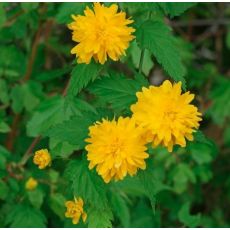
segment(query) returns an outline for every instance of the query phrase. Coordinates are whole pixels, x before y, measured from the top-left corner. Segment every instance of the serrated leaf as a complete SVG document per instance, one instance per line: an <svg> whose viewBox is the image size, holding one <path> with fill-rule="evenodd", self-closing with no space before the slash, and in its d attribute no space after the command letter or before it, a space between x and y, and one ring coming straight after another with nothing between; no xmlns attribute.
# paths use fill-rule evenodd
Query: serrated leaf
<svg viewBox="0 0 230 230"><path fill-rule="evenodd" d="M200 143L191 143L189 146L189 150L190 148L192 158L199 164L209 163L213 160L212 149L209 145L204 144Z"/></svg>
<svg viewBox="0 0 230 230"><path fill-rule="evenodd" d="M0 121L0 133L7 133L11 130L8 124L3 121Z"/></svg>
<svg viewBox="0 0 230 230"><path fill-rule="evenodd" d="M112 221L113 220L113 216L111 210L109 208L105 209L99 209L95 207L94 207L89 210L88 218L87 223L88 221L88 227L91 228L111 228L112 226L111 220Z"/></svg>
<svg viewBox="0 0 230 230"><path fill-rule="evenodd" d="M58 140L57 140L54 138L49 138L49 147L52 158L60 157L63 158L68 158L73 152L74 151L79 149L79 147L78 145L74 145L67 143L69 142L65 142Z"/></svg>
<svg viewBox="0 0 230 230"><path fill-rule="evenodd" d="M160 2L158 3L157 3L163 10L165 14L170 16L172 18L180 15L190 8L196 5L198 3L192 2Z"/></svg>
<svg viewBox="0 0 230 230"><path fill-rule="evenodd" d="M82 2L76 3L78 2L73 3L67 2L62 2L60 8L59 6L58 12L56 16L56 19L58 23L65 23L63 24L70 23L72 20L71 16L72 14L77 15L82 14L84 10L86 7L87 3Z"/></svg>
<svg viewBox="0 0 230 230"><path fill-rule="evenodd" d="M50 196L49 203L49 205L52 211L58 216L59 216L59 218L63 220L65 217L64 215L66 207L65 209L65 203L66 199L65 198L62 194L56 193L57 194L52 194L52 196Z"/></svg>
<svg viewBox="0 0 230 230"><path fill-rule="evenodd" d="M72 97L76 95L85 87L91 82L95 80L98 76L103 68L103 65L97 64L94 62L92 60L90 64L77 64L74 68L71 74L71 78L67 94L68 97Z"/></svg>
<svg viewBox="0 0 230 230"><path fill-rule="evenodd" d="M155 176L154 172L153 163L151 159L150 159L146 161L147 165L145 170L140 170L138 173L138 177L146 193L146 194L150 200L152 207L154 213L155 213L156 195L161 191L170 189L169 187L165 185Z"/></svg>
<svg viewBox="0 0 230 230"><path fill-rule="evenodd" d="M130 105L136 102L136 93L141 90L142 87L148 85L148 83L145 78L141 75L137 74L137 76L133 79L129 79L125 77L125 76L121 74L111 73L110 76L104 76L100 79L97 80L88 87L89 90L94 94L100 98L105 102L111 104L114 109L119 109L123 110L129 108Z"/></svg>
<svg viewBox="0 0 230 230"><path fill-rule="evenodd" d="M68 180L72 182L72 188L76 197L80 196L81 197L82 197L85 202L94 206L98 208L106 208L107 206L106 188L105 184L99 175L98 175L93 171L95 170L89 170L88 167L88 162L85 158L84 160L72 160L68 165L65 171L65 176Z"/></svg>
<svg viewBox="0 0 230 230"><path fill-rule="evenodd" d="M28 205L20 204L15 204L6 218L6 224L13 228L34 228L32 227L41 228L46 227L46 219L42 212L39 210L35 209Z"/></svg>
<svg viewBox="0 0 230 230"><path fill-rule="evenodd" d="M134 65L137 69L139 68L139 64L141 55L141 50L138 46L136 42L137 41L133 41L130 45L130 51L132 60ZM154 64L153 61L151 57L151 54L148 49L144 53L143 61L142 70L146 77L147 76L148 76L150 71L153 67Z"/></svg>
<svg viewBox="0 0 230 230"><path fill-rule="evenodd" d="M218 84L215 84L214 90L210 91L210 97L212 101L212 103L209 109L208 110L208 114L210 114L216 124L222 125L226 119L230 117L230 99L229 101L230 95L230 81L227 79L225 79L223 78L219 80Z"/></svg>
<svg viewBox="0 0 230 230"><path fill-rule="evenodd" d="M60 69L58 69L47 71L40 73L34 77L35 79L41 82L45 82L56 79L57 78L59 78L68 73L69 73L71 68L68 66Z"/></svg>
<svg viewBox="0 0 230 230"><path fill-rule="evenodd" d="M27 111L31 111L40 103L41 95L42 97L42 92L41 85L33 81L30 81L24 84L18 85L17 85L12 89L11 94L12 104L13 102L12 107L15 113L20 113L24 107Z"/></svg>
<svg viewBox="0 0 230 230"><path fill-rule="evenodd" d="M180 221L184 224L185 224L186 227L191 227L193 228L199 226L201 215L199 214L195 215L191 215L190 212L190 203L188 202L184 204L181 208L178 213L178 217Z"/></svg>
<svg viewBox="0 0 230 230"><path fill-rule="evenodd" d="M0 169L5 169L6 167L6 165L7 159L10 155L9 151L4 147L0 145Z"/></svg>
<svg viewBox="0 0 230 230"><path fill-rule="evenodd" d="M21 8L26 11L30 11L34 10L39 6L39 2L23 2L25 3L21 3Z"/></svg>
<svg viewBox="0 0 230 230"><path fill-rule="evenodd" d="M158 21L148 20L143 23L138 29L136 35L137 41L140 47L143 49L145 48L151 51L156 58L159 63L163 66L164 70L168 73L171 78L177 82L182 80L183 88L185 88L185 81L184 77L185 73L185 69L182 63L181 58L178 54L177 48L170 32L170 28L163 23L164 22Z"/></svg>
<svg viewBox="0 0 230 230"><path fill-rule="evenodd" d="M119 219L123 227L127 228L130 227L130 219L131 219L130 215L130 211L128 207L127 203L124 198L120 195L118 191L117 192L116 190L111 193L111 206L114 213Z"/></svg>
<svg viewBox="0 0 230 230"><path fill-rule="evenodd" d="M4 8L2 2L0 5L0 29L4 24L4 23L6 20L6 16Z"/></svg>
<svg viewBox="0 0 230 230"><path fill-rule="evenodd" d="M28 197L28 198L30 202L35 208L39 209L41 206L43 202L44 196L45 195L42 190L41 190L38 188L34 189L36 190L31 191L27 191Z"/></svg>
<svg viewBox="0 0 230 230"><path fill-rule="evenodd" d="M189 182L194 183L196 183L196 178L194 173L191 169L190 166L184 163L178 163L175 168L170 172L170 176L172 179L174 183L174 189L177 193L181 193L185 191L186 187Z"/></svg>
<svg viewBox="0 0 230 230"><path fill-rule="evenodd" d="M41 103L39 107L27 124L27 134L30 136L34 136L34 137L46 132L49 128L58 123L64 120L65 113L63 107L64 109L64 99L60 97L55 97L46 100L42 103Z"/></svg>
<svg viewBox="0 0 230 230"><path fill-rule="evenodd" d="M9 191L9 189L7 185L4 181L0 180L0 200L5 200L7 198Z"/></svg>
<svg viewBox="0 0 230 230"><path fill-rule="evenodd" d="M9 103L9 99L8 88L6 81L2 79L0 79L0 102L4 103L2 104L7 104Z"/></svg>
<svg viewBox="0 0 230 230"><path fill-rule="evenodd" d="M79 149L84 148L85 144L85 140L88 134L88 127L94 123L96 121L97 121L98 117L96 114L92 113L84 113L84 115L82 116L75 116L68 120L55 126L48 131L47 131L46 135L59 141L65 142L65 141L75 146L78 146Z"/></svg>
<svg viewBox="0 0 230 230"><path fill-rule="evenodd" d="M209 146L213 146L213 143L205 136L201 130L197 130L193 135L194 137L194 141L197 142L209 145Z"/></svg>

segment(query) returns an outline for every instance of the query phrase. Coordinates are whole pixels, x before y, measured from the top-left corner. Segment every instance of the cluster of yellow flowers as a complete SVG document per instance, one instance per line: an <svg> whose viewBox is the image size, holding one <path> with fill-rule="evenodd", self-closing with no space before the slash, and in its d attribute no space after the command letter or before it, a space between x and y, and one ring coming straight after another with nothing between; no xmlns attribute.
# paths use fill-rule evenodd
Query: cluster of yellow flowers
<svg viewBox="0 0 230 230"><path fill-rule="evenodd" d="M132 118L127 118L119 117L117 121L104 119L100 122L96 122L93 126L89 127L89 138L85 139L88 144L85 148L88 152L87 157L89 161L89 169L96 167L96 170L106 183L110 182L112 179L119 180L123 179L127 174L131 175L135 175L138 169L146 169L145 159L148 158L146 143L152 143L153 147L161 145L167 147L168 151L172 152L174 145L186 146L186 140L193 140L193 133L199 126L199 121L201 121L201 114L195 106L190 104L194 97L190 92L182 93L181 86L181 82L173 84L167 80L160 87L152 86L148 88L143 87L141 92L136 93L137 102L131 106ZM76 54L78 63L84 63L89 64L92 58L97 62L104 64L108 57L116 61L124 54L130 43L136 37L131 33L136 32L134 28L127 26L134 21L127 18L125 12L118 12L118 7L115 3L108 7L103 6L99 3L94 3L93 10L87 7L84 12L84 16L80 15L71 15L74 21L67 26L73 31L73 41L79 43L72 49L71 53Z"/></svg>
<svg viewBox="0 0 230 230"><path fill-rule="evenodd" d="M85 147L88 152L87 158L90 162L88 167L91 169L96 166L96 170L102 177L107 184L111 179L120 180L124 178L127 174L132 175L136 174L138 168L145 169L145 160L148 156L145 145L151 142L154 147L161 145L167 147L170 153L174 145L178 144L182 147L186 147L186 139L193 140L193 133L199 126L199 121L201 121L201 114L195 106L190 104L195 95L188 93L181 93L181 82L172 85L170 81L166 80L160 87L152 86L148 88L143 87L142 92L137 93L138 102L130 107L133 113L131 118L118 117L118 121L113 120L109 121L103 118L102 122L98 122L89 128L89 136L86 140L89 144Z"/></svg>
<svg viewBox="0 0 230 230"><path fill-rule="evenodd" d="M193 141L193 133L198 129L201 118L201 114L195 106L189 103L194 99L194 95L189 92L182 93L181 86L181 82L172 84L169 80L165 80L161 86L150 86L149 88L143 87L141 92L137 92L137 102L131 106L132 117L120 117L111 121L104 119L89 127L89 136L85 141L88 143L86 147L89 164L89 169L96 167L96 170L107 184L112 180L121 180L127 175L135 175L138 169L146 169L145 159L149 157L147 150L146 143L152 143L153 148L160 145L165 147L172 153L174 145L186 146L186 140ZM128 47L129 43L136 37L131 33L136 32L134 28L127 26L134 21L127 18L125 12L118 12L118 7L115 3L106 8L103 4L98 3L94 3L93 10L87 7L84 12L85 16L79 15L71 15L74 21L67 26L73 31L73 40L78 43L70 52L76 55L78 63L84 63L89 64L92 58L101 64L106 62L108 57L115 61L119 60L122 55L125 55L125 51ZM85 223L87 216L83 208L84 204L82 198L79 197L65 203L67 209L65 216L72 219L73 224L77 224L81 218ZM47 149L42 149L35 152L33 162L38 165L39 169L43 169L51 164L51 157ZM32 176L25 184L26 190L31 190L35 189L38 183Z"/></svg>

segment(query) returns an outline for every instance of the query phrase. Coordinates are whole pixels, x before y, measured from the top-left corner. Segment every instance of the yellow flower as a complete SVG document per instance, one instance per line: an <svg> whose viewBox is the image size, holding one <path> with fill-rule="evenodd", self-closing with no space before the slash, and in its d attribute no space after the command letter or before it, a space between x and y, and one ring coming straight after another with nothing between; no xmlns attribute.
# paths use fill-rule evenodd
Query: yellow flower
<svg viewBox="0 0 230 230"><path fill-rule="evenodd" d="M90 138L86 139L86 142L91 143L86 146L86 150L88 151L87 157L90 162L89 169L91 169L96 166L96 170L102 177L106 183L107 183L114 178L116 180L121 180L128 174L132 176L136 173L138 168L145 169L146 167L145 161L144 159L148 158L148 154L144 151L147 149L144 144L140 137L142 131L140 128L136 127L135 123L132 119L120 117L117 122L116 120L110 121L103 119L102 122L98 122L94 125L89 128L89 134Z"/></svg>
<svg viewBox="0 0 230 230"><path fill-rule="evenodd" d="M78 224L81 216L82 216L83 223L84 222L85 222L87 218L87 214L85 213L83 209L84 203L82 199L83 198L74 198L74 201L67 201L65 204L67 210L65 214L66 217L68 218L72 218L72 223L74 224Z"/></svg>
<svg viewBox="0 0 230 230"><path fill-rule="evenodd" d="M87 6L84 12L85 16L79 15L71 15L74 21L68 25L69 29L73 31L72 40L78 43L71 51L72 54L76 54L78 63L90 63L92 57L97 61L102 64L104 64L108 55L112 60L116 61L123 55L125 55L125 51L128 47L130 41L134 39L133 33L135 29L127 26L134 21L126 18L126 12L118 12L118 5L114 4L109 7L104 6L99 3L94 3L93 11Z"/></svg>
<svg viewBox="0 0 230 230"><path fill-rule="evenodd" d="M36 180L32 177L31 177L26 181L25 188L28 190L33 190L37 187L38 183L37 180Z"/></svg>
<svg viewBox="0 0 230 230"><path fill-rule="evenodd" d="M201 114L195 106L189 103L194 99L194 94L190 94L190 92L182 93L181 90L181 82L172 85L167 79L160 87L151 86L148 88L143 87L142 92L139 92L136 94L138 99L137 103L131 106L131 110L133 113L133 118L139 126L140 125L143 129L146 142L152 142L154 146L162 145L168 148L168 151L171 152L173 147L176 143L182 147L186 147L186 139L193 141L193 132L199 127L199 123L202 119L200 118Z"/></svg>
<svg viewBox="0 0 230 230"><path fill-rule="evenodd" d="M51 157L47 149L43 149L36 151L33 159L34 164L38 165L39 169L43 169L47 166L50 165L51 161Z"/></svg>

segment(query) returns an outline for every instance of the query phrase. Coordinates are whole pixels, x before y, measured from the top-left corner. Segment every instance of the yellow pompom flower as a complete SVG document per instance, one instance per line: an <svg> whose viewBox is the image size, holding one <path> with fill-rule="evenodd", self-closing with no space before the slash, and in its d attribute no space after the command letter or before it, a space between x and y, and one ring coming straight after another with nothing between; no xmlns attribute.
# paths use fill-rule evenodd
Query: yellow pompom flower
<svg viewBox="0 0 230 230"><path fill-rule="evenodd" d="M139 126L143 128L144 132L144 136L147 142L152 142L154 147L160 145L167 147L169 152L171 152L174 145L178 144L182 147L186 147L186 139L193 141L193 133L199 126L199 121L201 121L201 113L199 113L197 107L189 103L194 99L194 94L190 94L190 92L182 93L181 90L181 82L172 85L170 81L166 80L160 87L151 86L148 88L143 87L142 92L138 92L136 95L138 99L136 103L130 107L133 114L133 118Z"/></svg>
<svg viewBox="0 0 230 230"><path fill-rule="evenodd" d="M117 122L114 120L110 121L103 119L102 122L98 122L92 126L89 127L89 138L85 141L89 143L86 147L87 152L88 150L87 158L90 162L89 167L90 170L96 166L96 170L106 183L113 179L117 180L121 180L128 174L132 176L136 173L138 168L145 169L146 167L145 159L148 158L148 154L145 152L147 148L141 137L142 130L140 128L136 127L135 123L132 119L120 117Z"/></svg>
<svg viewBox="0 0 230 230"><path fill-rule="evenodd" d="M25 188L28 190L33 190L37 187L38 183L37 180L36 180L32 177L31 177L26 181Z"/></svg>
<svg viewBox="0 0 230 230"><path fill-rule="evenodd" d="M72 218L72 223L74 224L78 224L81 216L84 223L85 222L87 218L87 214L85 213L83 208L84 204L82 198L74 198L74 201L67 201L65 204L67 210L65 214L66 217L68 218Z"/></svg>
<svg viewBox="0 0 230 230"><path fill-rule="evenodd" d="M49 165L50 165L51 161L51 157L47 149L43 149L36 151L33 159L34 164L38 165L39 169L43 169Z"/></svg>
<svg viewBox="0 0 230 230"><path fill-rule="evenodd" d="M107 7L102 4L98 3L94 3L93 11L87 6L84 12L85 16L79 15L71 15L74 21L68 25L69 29L73 31L72 40L78 43L71 51L72 54L76 54L78 63L84 63L89 64L92 58L93 58L100 63L104 64L107 59L107 56L116 62L123 55L125 55L125 51L128 47L130 41L134 39L133 33L135 29L127 26L134 21L126 18L126 12L118 12L118 4L113 4L109 7Z"/></svg>

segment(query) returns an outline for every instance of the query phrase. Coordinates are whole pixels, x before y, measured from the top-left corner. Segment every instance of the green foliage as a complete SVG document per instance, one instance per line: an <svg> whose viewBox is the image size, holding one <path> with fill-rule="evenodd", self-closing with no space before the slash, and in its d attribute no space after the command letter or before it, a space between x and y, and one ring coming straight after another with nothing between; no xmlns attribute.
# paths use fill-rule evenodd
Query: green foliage
<svg viewBox="0 0 230 230"><path fill-rule="evenodd" d="M114 209L114 214L118 217L122 225L122 226L127 227L131 226L130 225L130 220L131 220L129 208L128 208L126 200L122 196L122 195L118 193L118 191L114 190L116 191L113 191L111 199L111 204L113 211Z"/></svg>
<svg viewBox="0 0 230 230"><path fill-rule="evenodd" d="M93 62L91 62L91 63L87 65L83 64L77 64L74 68L71 74L71 79L70 84L68 90L68 96L73 96L77 95L80 91L80 90L86 86L92 81L93 81L97 78L101 71L102 71L103 67L102 65L96 64Z"/></svg>
<svg viewBox="0 0 230 230"><path fill-rule="evenodd" d="M147 82L145 78L141 75L137 74L134 79L128 79L123 75L115 73L111 73L110 76L104 76L100 79L96 80L93 84L90 85L89 90L91 92L101 99L102 101L111 105L113 109L122 109L127 108L136 101L136 92L140 91L143 86L147 86Z"/></svg>
<svg viewBox="0 0 230 230"><path fill-rule="evenodd" d="M154 213L155 213L156 195L161 191L165 190L170 189L169 187L165 185L159 180L155 174L154 169L154 168L150 167L154 164L153 163L151 159L147 162L147 169L139 172L139 177L141 184L142 184L146 194L150 200Z"/></svg>
<svg viewBox="0 0 230 230"><path fill-rule="evenodd" d="M230 117L230 104L229 100L230 96L230 81L226 79L221 79L218 83L218 87L215 87L211 93L210 98L211 96L212 102L212 104L209 110L210 113L213 118L214 121L218 124L223 124L224 120Z"/></svg>
<svg viewBox="0 0 230 230"><path fill-rule="evenodd" d="M186 227L190 227L195 228L193 227L198 227L200 222L200 216L201 218L200 214L195 215L191 215L189 211L190 207L190 206L189 202L188 202L184 204L179 211L178 215L179 219Z"/></svg>
<svg viewBox="0 0 230 230"><path fill-rule="evenodd" d="M184 77L185 73L185 69L182 63L180 56L179 56L172 36L170 33L170 28L160 21L148 20L141 25L138 29L136 34L138 43L141 48L145 48L149 50L153 53L157 60L163 67L168 74L176 81L182 81L184 88L185 86L185 81Z"/></svg>
<svg viewBox="0 0 230 230"><path fill-rule="evenodd" d="M14 228L22 228L20 227L30 228L35 226L39 228L45 227L46 220L45 217L40 210L35 209L28 205L24 205L18 204L20 205L15 205L6 219L6 224Z"/></svg>
<svg viewBox="0 0 230 230"><path fill-rule="evenodd" d="M103 181L95 172L88 169L88 162L83 157L83 160L75 160L70 162L67 167L65 172L66 178L72 182L72 188L77 198L79 196L83 198L85 202L89 202L90 204L94 206L94 209L99 208L103 208L107 207L106 187ZM84 186L80 185L84 184Z"/></svg>
<svg viewBox="0 0 230 230"><path fill-rule="evenodd" d="M85 144L85 140L88 135L88 127L94 123L96 120L97 122L98 116L94 113L84 113L84 115L80 116L75 116L71 118L71 119L60 124L55 126L48 131L46 135L59 141L65 142L65 141L76 146L80 149L84 148Z"/></svg>
<svg viewBox="0 0 230 230"><path fill-rule="evenodd" d="M161 2L163 3L158 3L162 9L163 9L165 14L168 15L172 18L173 17L178 16L191 7L192 7L198 3L188 2L181 2L178 4L179 3L167 2Z"/></svg>
<svg viewBox="0 0 230 230"><path fill-rule="evenodd" d="M0 227L26 228L43 227L59 228L64 227L121 227L134 228L185 227L230 227L230 213L227 208L230 204L230 160L229 156L230 138L230 83L229 78L230 68L230 35L228 21L230 5L223 3L206 3L142 2L104 3L105 6L118 4L118 11L122 10L134 22L129 25L135 28L135 38L129 43L124 55L116 62L109 59L103 66L92 59L89 64L77 64L76 57L69 51L78 44L70 38L74 35L68 28L68 24L73 21L71 15L83 15L87 5L92 10L92 3L51 3L7 3L0 3L0 195ZM186 141L186 147L174 146L172 154L164 147L152 147L151 143L146 145L149 157L146 161L146 170L138 169L137 174L132 176L128 175L122 180L105 183L95 168L90 170L85 141L89 134L89 127L104 118L111 120L120 117L132 117L130 106L137 101L136 94L144 87L157 86L167 79L173 82L183 81L183 92L189 91L196 95L191 104L195 105L202 114L199 130L194 131L194 141ZM84 210L87 214L86 223L81 219L77 225L72 224L72 219L65 217L66 201L72 200L80 196L84 202ZM34 151L45 148L49 150L52 160L50 165L41 170L33 162ZM39 183L33 190L27 190L25 184L31 176ZM97 36L103 36L102 30ZM112 35L105 43L113 39Z"/></svg>
<svg viewBox="0 0 230 230"><path fill-rule="evenodd" d="M111 210L107 209L99 209L91 208L93 209L89 210L88 227L90 228L94 227L95 228L108 228L112 227L112 223L111 222L113 218L113 216Z"/></svg>

